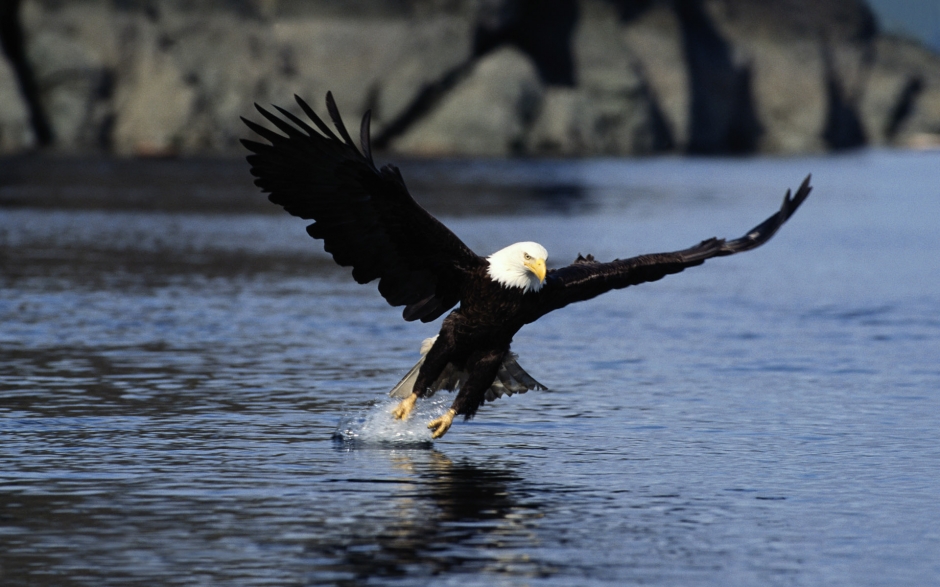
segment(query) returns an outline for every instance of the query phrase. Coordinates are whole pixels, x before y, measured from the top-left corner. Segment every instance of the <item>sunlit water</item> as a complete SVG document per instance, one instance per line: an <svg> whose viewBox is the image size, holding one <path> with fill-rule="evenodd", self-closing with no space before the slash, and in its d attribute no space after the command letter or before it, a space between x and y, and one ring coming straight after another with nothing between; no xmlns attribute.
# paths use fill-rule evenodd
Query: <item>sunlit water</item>
<svg viewBox="0 0 940 587"><path fill-rule="evenodd" d="M280 214L182 209L146 212L90 206L0 207L0 585L52 585L932 585L940 577L940 155L875 153L820 159L417 163L403 170L415 193L481 254L518 240L537 240L549 249L551 266L590 252L602 259L683 248L711 236L737 237L775 210L784 191L813 171L815 193L777 237L762 249L565 309L524 329L513 344L521 365L552 389L499 400L433 443L423 425L447 407L447 395L426 403L408 424L392 423L387 392L417 360L420 340L435 333L435 325L405 324L371 286L358 286L303 232L303 222Z"/></svg>

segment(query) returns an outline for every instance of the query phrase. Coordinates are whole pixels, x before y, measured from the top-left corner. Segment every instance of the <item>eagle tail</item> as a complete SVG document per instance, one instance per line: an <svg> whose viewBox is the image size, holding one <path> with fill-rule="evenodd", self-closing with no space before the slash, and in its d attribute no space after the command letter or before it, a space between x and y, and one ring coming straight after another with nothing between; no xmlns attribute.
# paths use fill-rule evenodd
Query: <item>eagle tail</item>
<svg viewBox="0 0 940 587"><path fill-rule="evenodd" d="M524 393L531 389L546 390L547 388L532 377L517 363L517 354L509 352L506 357L497 374L492 385L486 392L485 397L486 401L493 401L504 395L512 395L518 393ZM421 367L427 353L437 338L436 336L423 341L421 347L421 358L391 391L389 395L394 398L405 398L411 395ZM459 389L467 379L468 374L464 371L460 371L452 364L448 364L431 389L432 393L442 389L452 391Z"/></svg>
<svg viewBox="0 0 940 587"><path fill-rule="evenodd" d="M485 395L485 399L491 402L505 395L511 396L516 393L524 393L531 389L540 390L547 390L547 388L536 380L523 369L517 362L518 357L515 353L509 352L506 357L498 372L495 380Z"/></svg>
<svg viewBox="0 0 940 587"><path fill-rule="evenodd" d="M424 362L424 356L423 356L418 362L401 380L389 393L389 397L403 399L411 395L415 383L420 369Z"/></svg>

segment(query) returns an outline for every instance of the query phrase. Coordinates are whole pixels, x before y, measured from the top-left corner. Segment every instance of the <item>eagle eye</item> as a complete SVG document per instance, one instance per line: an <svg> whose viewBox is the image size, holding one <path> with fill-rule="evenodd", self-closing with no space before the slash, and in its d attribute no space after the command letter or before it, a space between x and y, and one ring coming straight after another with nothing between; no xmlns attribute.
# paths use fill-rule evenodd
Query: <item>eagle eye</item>
<svg viewBox="0 0 940 587"><path fill-rule="evenodd" d="M530 260L533 258L528 253L524 253L524 259L526 260Z"/></svg>

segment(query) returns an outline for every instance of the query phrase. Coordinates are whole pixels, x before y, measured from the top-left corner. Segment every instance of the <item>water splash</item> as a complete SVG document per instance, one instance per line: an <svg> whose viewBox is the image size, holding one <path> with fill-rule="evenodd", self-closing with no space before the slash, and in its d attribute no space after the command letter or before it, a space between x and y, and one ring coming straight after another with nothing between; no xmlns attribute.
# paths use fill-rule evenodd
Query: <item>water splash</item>
<svg viewBox="0 0 940 587"><path fill-rule="evenodd" d="M443 393L441 396L424 400L419 400L409 418L404 421L397 420L390 414L400 400L396 399L388 399L374 402L369 406L354 413L343 415L333 436L334 439L345 443L382 444L431 444L431 432L427 427L427 423L445 412L452 399Z"/></svg>

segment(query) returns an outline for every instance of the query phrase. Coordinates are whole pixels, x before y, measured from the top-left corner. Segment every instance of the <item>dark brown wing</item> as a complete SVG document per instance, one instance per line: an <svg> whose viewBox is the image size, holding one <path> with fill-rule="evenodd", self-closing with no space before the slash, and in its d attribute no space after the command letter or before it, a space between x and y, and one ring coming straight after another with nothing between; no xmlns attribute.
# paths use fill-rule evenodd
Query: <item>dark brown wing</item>
<svg viewBox="0 0 940 587"><path fill-rule="evenodd" d="M320 132L284 109L274 106L290 123L256 105L259 112L284 134L280 134L243 118L244 123L271 144L247 140L241 141L253 154L247 157L258 186L270 194L269 199L295 216L316 221L306 229L312 237L324 240L324 247L339 265L353 267L352 275L359 284L379 279L379 292L393 306L406 306L403 315L406 320L432 321L458 303L461 286L468 272L486 262L411 198L398 168L390 165L377 169L372 159L369 135L370 113L363 117L360 136L363 154L357 149L342 122L332 97L328 92L326 100L328 112L341 138L337 137L303 100L295 96L299 105Z"/></svg>
<svg viewBox="0 0 940 587"><path fill-rule="evenodd" d="M658 280L668 275L678 273L689 267L700 265L710 258L730 255L753 249L767 242L802 203L811 192L808 175L795 195L788 190L780 210L740 238L728 241L715 238L709 239L687 249L674 252L646 255L604 263L594 261L592 257L585 258L581 257L572 265L549 272L538 296L537 317L575 302L587 300L609 291Z"/></svg>

